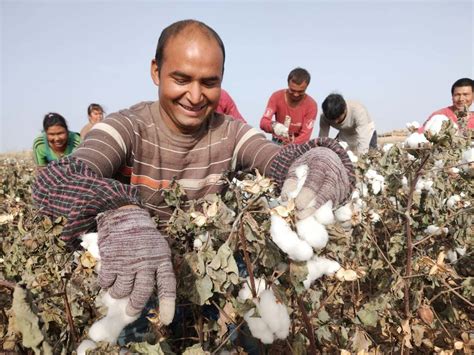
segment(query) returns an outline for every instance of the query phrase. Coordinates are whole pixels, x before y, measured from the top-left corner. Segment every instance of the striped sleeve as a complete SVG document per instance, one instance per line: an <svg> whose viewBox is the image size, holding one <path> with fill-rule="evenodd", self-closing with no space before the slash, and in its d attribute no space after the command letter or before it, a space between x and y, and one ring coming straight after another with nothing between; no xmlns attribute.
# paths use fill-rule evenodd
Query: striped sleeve
<svg viewBox="0 0 474 355"><path fill-rule="evenodd" d="M39 172L32 187L33 193L33 198L41 213L53 218L63 216L67 218L67 222L62 234L63 240L72 240L82 234L95 228L96 224L95 218L98 213L132 204L141 206L136 189L132 186L123 184L113 179L100 177L82 161L72 156L69 156L51 163Z"/></svg>

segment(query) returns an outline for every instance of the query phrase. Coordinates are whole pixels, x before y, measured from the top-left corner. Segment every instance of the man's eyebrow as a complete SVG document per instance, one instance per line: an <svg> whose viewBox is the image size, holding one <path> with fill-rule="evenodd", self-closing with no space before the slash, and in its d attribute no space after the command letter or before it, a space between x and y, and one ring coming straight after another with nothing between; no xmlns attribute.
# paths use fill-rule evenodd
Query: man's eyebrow
<svg viewBox="0 0 474 355"><path fill-rule="evenodd" d="M190 76L180 71L174 71L170 73L171 76L178 77L187 78L191 78Z"/></svg>
<svg viewBox="0 0 474 355"><path fill-rule="evenodd" d="M191 76L183 72L177 70L170 73L170 76L183 78L186 79L191 79ZM221 77L217 75L216 76L212 76L206 77L201 80L205 81L217 81L221 80Z"/></svg>

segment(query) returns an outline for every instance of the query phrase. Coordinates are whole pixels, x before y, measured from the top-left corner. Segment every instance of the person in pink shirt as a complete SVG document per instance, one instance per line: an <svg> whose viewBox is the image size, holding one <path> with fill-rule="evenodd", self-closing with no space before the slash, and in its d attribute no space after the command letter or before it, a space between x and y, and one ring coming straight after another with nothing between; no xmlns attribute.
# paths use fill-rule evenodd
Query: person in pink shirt
<svg viewBox="0 0 474 355"><path fill-rule="evenodd" d="M285 144L294 143L299 144L308 142L311 137L317 113L317 103L313 98L306 94L306 90L310 82L310 75L308 71L302 68L295 68L288 74L288 88L277 91L272 94L267 105L265 112L260 122L260 128L266 132L272 134L274 141L280 144ZM275 115L275 121L271 120Z"/></svg>
<svg viewBox="0 0 474 355"><path fill-rule="evenodd" d="M242 122L247 123L240 113L234 101L230 95L229 96L228 92L223 89L221 89L221 95L215 112L220 113L231 116L235 119Z"/></svg>
<svg viewBox="0 0 474 355"><path fill-rule="evenodd" d="M474 129L474 111L468 111L469 109L473 102L474 82L471 78L461 78L454 83L451 88L452 100L452 105L438 110L431 114L422 127L420 127L419 132L423 132L425 124L434 116L439 114L444 115L457 124L458 122L458 116L466 111L468 116L467 121L467 129Z"/></svg>

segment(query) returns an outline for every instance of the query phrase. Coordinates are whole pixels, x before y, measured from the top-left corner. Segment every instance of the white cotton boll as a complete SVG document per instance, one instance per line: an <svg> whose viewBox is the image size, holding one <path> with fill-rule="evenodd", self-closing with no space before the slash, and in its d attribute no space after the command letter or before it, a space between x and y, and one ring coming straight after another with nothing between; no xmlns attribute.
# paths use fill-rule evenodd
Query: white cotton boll
<svg viewBox="0 0 474 355"><path fill-rule="evenodd" d="M408 185L408 179L404 176L403 175L401 182L403 187L407 187Z"/></svg>
<svg viewBox="0 0 474 355"><path fill-rule="evenodd" d="M346 151L352 163L357 163L358 161L358 157L350 150L348 150Z"/></svg>
<svg viewBox="0 0 474 355"><path fill-rule="evenodd" d="M351 220L352 216L352 210L349 202L348 204L347 204L343 206L342 206L335 211L335 217L338 222L343 222Z"/></svg>
<svg viewBox="0 0 474 355"><path fill-rule="evenodd" d="M382 147L382 151L386 153L395 145L392 143L387 143Z"/></svg>
<svg viewBox="0 0 474 355"><path fill-rule="evenodd" d="M462 159L461 161L463 164L470 163L474 162L474 148L470 148L468 149L462 153Z"/></svg>
<svg viewBox="0 0 474 355"><path fill-rule="evenodd" d="M193 248L198 251L202 248L203 244L203 243L199 238L195 238L193 244Z"/></svg>
<svg viewBox="0 0 474 355"><path fill-rule="evenodd" d="M404 142L404 144L410 148L418 148L420 144L424 143L428 143L428 141L424 135L424 134L416 132L415 132L408 136Z"/></svg>
<svg viewBox="0 0 474 355"><path fill-rule="evenodd" d="M429 120L425 125L424 130L425 132L429 132L433 135L437 135L440 131L442 127L443 122L447 121L450 119L444 115L440 114L439 114L432 116Z"/></svg>
<svg viewBox="0 0 474 355"><path fill-rule="evenodd" d="M335 219L334 215L332 211L333 204L332 200L329 200L317 210L314 214L314 216L318 222L324 225L334 224Z"/></svg>
<svg viewBox="0 0 474 355"><path fill-rule="evenodd" d="M416 131L420 127L420 123L416 121L412 121L414 122L407 123L406 126L408 130L412 131Z"/></svg>
<svg viewBox="0 0 474 355"><path fill-rule="evenodd" d="M244 316L244 318L247 323L251 333L254 337L259 339L265 344L269 344L273 343L274 339L273 333L266 323L262 318L258 317L251 317L255 313L255 309L250 309Z"/></svg>
<svg viewBox="0 0 474 355"><path fill-rule="evenodd" d="M247 277L241 289L238 294L238 299L243 302L248 299L252 299L253 298L250 286L250 279L251 278ZM256 288L256 292L257 298L266 288L266 281L262 278L254 278L255 288Z"/></svg>
<svg viewBox="0 0 474 355"><path fill-rule="evenodd" d="M459 174L460 170L459 168L455 167L451 167L449 170L450 173L455 174Z"/></svg>
<svg viewBox="0 0 474 355"><path fill-rule="evenodd" d="M284 339L288 336L290 325L290 319L286 307L282 304L277 302L276 298L272 290L265 290L261 295L258 303L257 304L257 308L261 317L273 333L280 339Z"/></svg>
<svg viewBox="0 0 474 355"><path fill-rule="evenodd" d="M304 164L299 166L295 169L295 173L298 179L297 184L297 186L295 190L288 193L289 198L294 198L298 195L302 188L306 179L308 171L308 165Z"/></svg>
<svg viewBox="0 0 474 355"><path fill-rule="evenodd" d="M461 201L461 198L458 194L454 195L449 198L448 199L446 203L449 208L454 208L457 204L457 203Z"/></svg>
<svg viewBox="0 0 474 355"><path fill-rule="evenodd" d="M376 178L374 177L378 175L376 171L372 169L368 169L366 173L365 172L365 177L369 180Z"/></svg>
<svg viewBox="0 0 474 355"><path fill-rule="evenodd" d="M445 162L441 159L440 160L436 160L434 163L434 167L438 169L440 169L444 167Z"/></svg>
<svg viewBox="0 0 474 355"><path fill-rule="evenodd" d="M442 233L442 229L440 227L433 225L429 225L424 231L426 234L431 235L440 235Z"/></svg>
<svg viewBox="0 0 474 355"><path fill-rule="evenodd" d="M446 252L446 256L450 262L451 263L457 262L458 256L455 250L451 249L450 249Z"/></svg>
<svg viewBox="0 0 474 355"><path fill-rule="evenodd" d="M98 244L98 233L88 233L81 236L82 241L80 244L85 250L89 251L89 252L95 259L99 260L100 256Z"/></svg>
<svg viewBox="0 0 474 355"><path fill-rule="evenodd" d="M318 222L312 215L306 218L297 222L296 225L298 236L305 241L312 247L315 249L321 249L325 247L328 241L329 236L325 226Z"/></svg>
<svg viewBox="0 0 474 355"><path fill-rule="evenodd" d="M314 281L324 275L328 276L332 275L340 269L340 265L338 262L322 257L318 257L316 256L307 262L308 274L307 278L303 282L304 288L308 289Z"/></svg>
<svg viewBox="0 0 474 355"><path fill-rule="evenodd" d="M207 232L201 234L197 237L204 243L206 243L208 241L209 237L209 233Z"/></svg>
<svg viewBox="0 0 474 355"><path fill-rule="evenodd" d="M112 344L116 343L118 337L123 328L127 325L131 323L139 317L139 314L133 317L126 315L126 307L129 301L129 297L118 299L113 299L107 291L102 298L102 303L108 307L106 316L95 322L89 330L89 337L96 342L105 341Z"/></svg>
<svg viewBox="0 0 474 355"><path fill-rule="evenodd" d="M375 196L376 195L382 190L382 183L378 181L373 181L372 184L372 190Z"/></svg>
<svg viewBox="0 0 474 355"><path fill-rule="evenodd" d="M417 158L413 155L408 153L407 156L408 160L413 161L417 160L415 159Z"/></svg>
<svg viewBox="0 0 474 355"><path fill-rule="evenodd" d="M285 220L281 217L277 215L271 215L271 226L270 231L272 239L279 248L287 254L292 259L296 261L305 261L310 259L313 254L313 250L309 244L299 238L297 234L293 231Z"/></svg>
<svg viewBox="0 0 474 355"><path fill-rule="evenodd" d="M97 344L93 341L89 339L86 339L81 342L76 351L77 353L77 355L85 355L87 350L91 350L96 348Z"/></svg>
<svg viewBox="0 0 474 355"><path fill-rule="evenodd" d="M374 211L372 210L369 211L369 216L371 220L372 223L374 224L379 221L380 221L380 215Z"/></svg>
<svg viewBox="0 0 474 355"><path fill-rule="evenodd" d="M464 256L467 250L467 247L465 246L463 247L459 247L455 248L455 250L460 256Z"/></svg>
<svg viewBox="0 0 474 355"><path fill-rule="evenodd" d="M338 142L340 146L341 146L346 150L348 147L348 143L344 141L340 141Z"/></svg>

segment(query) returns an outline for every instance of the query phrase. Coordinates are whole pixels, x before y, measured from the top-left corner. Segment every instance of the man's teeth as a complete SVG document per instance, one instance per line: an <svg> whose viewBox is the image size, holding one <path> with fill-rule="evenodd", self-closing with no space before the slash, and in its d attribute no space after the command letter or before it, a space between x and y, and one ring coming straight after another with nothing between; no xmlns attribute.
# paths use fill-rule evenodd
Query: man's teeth
<svg viewBox="0 0 474 355"><path fill-rule="evenodd" d="M200 106L197 106L193 107L181 104L181 106L187 110L191 111L195 111L196 112L202 110L205 106L205 104Z"/></svg>

